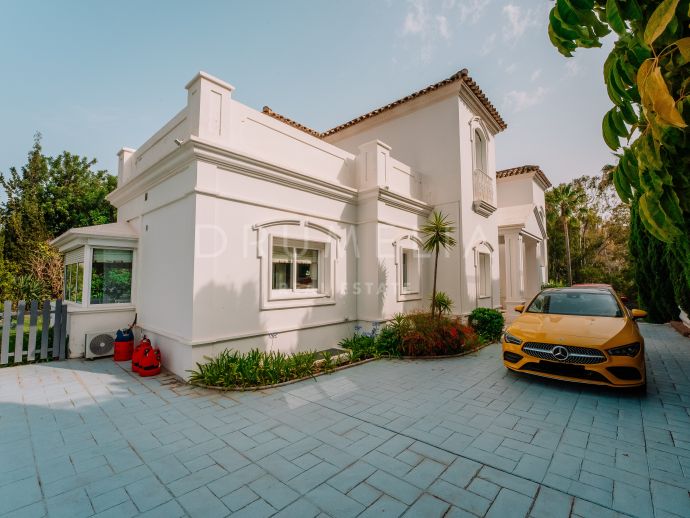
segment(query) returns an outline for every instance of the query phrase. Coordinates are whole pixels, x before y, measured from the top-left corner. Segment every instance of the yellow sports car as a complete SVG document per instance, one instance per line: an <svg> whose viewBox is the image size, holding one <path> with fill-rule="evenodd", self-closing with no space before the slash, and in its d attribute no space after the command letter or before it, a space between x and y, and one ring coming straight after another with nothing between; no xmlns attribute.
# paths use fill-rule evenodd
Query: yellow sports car
<svg viewBox="0 0 690 518"><path fill-rule="evenodd" d="M550 378L594 384L624 387L646 387L646 376L644 358L644 342L635 319L646 317L646 311L627 309L613 289L602 287L568 288L554 288L542 290L527 306L514 307L521 315L508 326L502 338L503 357L504 365L509 369Z"/></svg>

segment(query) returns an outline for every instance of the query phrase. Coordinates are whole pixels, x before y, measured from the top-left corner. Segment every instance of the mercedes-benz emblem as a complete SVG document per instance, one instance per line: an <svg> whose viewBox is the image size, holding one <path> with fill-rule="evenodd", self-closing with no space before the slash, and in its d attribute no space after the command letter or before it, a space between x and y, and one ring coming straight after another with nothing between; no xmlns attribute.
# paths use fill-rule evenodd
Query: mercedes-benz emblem
<svg viewBox="0 0 690 518"><path fill-rule="evenodd" d="M569 354L567 349L563 346L558 345L554 347L551 352L554 357L558 360L560 361L564 361L568 359Z"/></svg>

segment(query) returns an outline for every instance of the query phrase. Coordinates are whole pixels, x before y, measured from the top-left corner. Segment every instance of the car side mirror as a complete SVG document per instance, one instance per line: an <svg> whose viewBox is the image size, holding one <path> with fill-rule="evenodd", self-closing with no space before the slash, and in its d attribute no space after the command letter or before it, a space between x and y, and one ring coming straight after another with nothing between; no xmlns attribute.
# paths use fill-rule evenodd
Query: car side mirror
<svg viewBox="0 0 690 518"><path fill-rule="evenodd" d="M631 310L632 318L635 320L639 319L644 318L647 316L647 312L643 310L637 309L633 309Z"/></svg>
<svg viewBox="0 0 690 518"><path fill-rule="evenodd" d="M522 313L524 311L525 307L524 305L518 305L514 307L514 310L519 313Z"/></svg>

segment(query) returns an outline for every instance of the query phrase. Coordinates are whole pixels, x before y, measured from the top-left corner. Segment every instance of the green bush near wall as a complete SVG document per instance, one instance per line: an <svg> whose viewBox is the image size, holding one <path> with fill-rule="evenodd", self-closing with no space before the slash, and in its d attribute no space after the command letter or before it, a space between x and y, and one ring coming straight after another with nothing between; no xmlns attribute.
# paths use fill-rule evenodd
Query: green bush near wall
<svg viewBox="0 0 690 518"><path fill-rule="evenodd" d="M500 311L488 308L476 308L470 313L468 321L469 325L484 339L488 341L493 341L498 340L502 333L505 321L503 316Z"/></svg>

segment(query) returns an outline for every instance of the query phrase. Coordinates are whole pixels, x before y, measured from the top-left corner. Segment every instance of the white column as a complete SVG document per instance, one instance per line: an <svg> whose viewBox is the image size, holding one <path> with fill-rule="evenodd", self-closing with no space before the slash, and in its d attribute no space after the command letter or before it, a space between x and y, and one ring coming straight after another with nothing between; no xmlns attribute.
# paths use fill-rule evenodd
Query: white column
<svg viewBox="0 0 690 518"><path fill-rule="evenodd" d="M509 230L504 232L504 239L505 243L504 252L505 269L506 277L505 282L506 292L505 296L506 304L509 308L513 305L522 303L524 299L524 244L518 230Z"/></svg>

